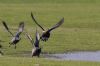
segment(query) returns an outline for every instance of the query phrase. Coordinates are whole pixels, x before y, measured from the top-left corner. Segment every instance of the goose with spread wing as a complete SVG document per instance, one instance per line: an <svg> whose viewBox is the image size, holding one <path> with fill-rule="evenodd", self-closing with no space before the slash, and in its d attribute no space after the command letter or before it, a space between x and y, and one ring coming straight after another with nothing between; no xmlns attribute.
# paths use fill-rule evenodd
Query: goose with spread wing
<svg viewBox="0 0 100 66"><path fill-rule="evenodd" d="M46 30L37 22L32 13L31 11L31 16L33 20L43 31L43 32L40 38L42 41L47 41L50 36L50 32L54 29L59 27L59 26L63 24L64 20L64 18L63 18L56 24L52 27L50 29Z"/></svg>
<svg viewBox="0 0 100 66"><path fill-rule="evenodd" d="M33 40L29 34L27 32L26 35L28 39L29 39L33 47L32 52L32 57L35 56L39 57L41 52L41 47L39 46L39 42L40 38L39 34L36 29L35 40L33 42Z"/></svg>
<svg viewBox="0 0 100 66"><path fill-rule="evenodd" d="M15 45L15 50L16 48L16 44L21 40L20 36L24 29L24 22L20 22L19 25L18 30L15 35L10 31L5 21L2 21L3 24L5 28L11 35L13 37L9 43L10 44L9 47L12 45Z"/></svg>

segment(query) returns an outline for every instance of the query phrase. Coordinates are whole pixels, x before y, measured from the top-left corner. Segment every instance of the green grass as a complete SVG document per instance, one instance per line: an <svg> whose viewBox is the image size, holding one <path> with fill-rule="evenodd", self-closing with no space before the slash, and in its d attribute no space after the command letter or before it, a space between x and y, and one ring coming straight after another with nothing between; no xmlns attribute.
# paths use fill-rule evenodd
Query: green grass
<svg viewBox="0 0 100 66"><path fill-rule="evenodd" d="M41 58L27 58L23 57L25 58L19 57L20 58L16 57L0 57L0 65L3 66L67 66L65 65L70 66L99 66L100 64L99 62L88 62L74 61L57 61L49 60Z"/></svg>
<svg viewBox="0 0 100 66"><path fill-rule="evenodd" d="M49 3L41 4L43 3L39 3L37 4L1 4L0 7L0 19L3 20L7 21L8 25L11 26L11 30L13 28L17 28L19 22L21 21L25 21L25 28L28 32L34 36L36 25L32 20L30 16L30 12L32 11L34 13L35 17L40 24L47 29L54 25L56 23L63 17L65 18L65 21L63 25L57 29L56 29L52 32L51 37L48 42L42 42L39 44L43 45L43 52L56 53L66 52L69 51L92 50L100 50L100 33L99 35L100 31L99 32L100 25L99 27L100 22L99 17L100 17L99 10L100 12L99 5L99 4L92 3L88 4L73 3L67 4L55 4ZM16 50L20 51L30 51L31 46L28 41L25 37L23 37L25 35L22 35L22 40L18 45L18 46L19 49ZM4 31L2 24L0 24L1 28L1 37L3 37L3 39L2 40L6 38L7 39L6 41L8 42L4 43L4 44L9 51L11 51L7 46L9 41L10 40L8 39L12 37L7 37L8 36L6 31ZM38 29L40 30L39 27ZM15 32L17 31L12 31Z"/></svg>
<svg viewBox="0 0 100 66"><path fill-rule="evenodd" d="M34 39L35 30L37 25L33 22L30 16L30 14L32 11L37 21L46 29L50 28L52 26L58 22L63 16L65 20L63 25L53 31L52 30L51 36L48 42L40 42L40 45L44 47L43 48L42 52L45 53L64 53L74 51L93 51L100 50L100 1L98 0L40 0L17 0L0 0L0 20L4 20L5 20L10 28L11 29L17 29L18 27L19 22L24 21L25 23L25 28L33 37ZM30 43L24 36L24 34L21 35L22 39L21 42L18 43L16 51L14 48L13 50L13 46L9 48L9 40L11 39L10 35L4 28L2 25L1 21L0 22L0 38L1 40L5 40L7 42L1 43L3 46L3 50L5 55L4 57L0 57L0 66L32 66L39 63L36 61L39 61L40 66L67 66L98 66L100 65L99 63L91 62L70 61L56 61L46 60L42 58L24 58L20 56L23 56L23 53L27 53L31 54L31 51L32 47ZM10 30L14 33L17 32L14 30ZM38 29L41 34L41 30L39 27ZM15 57L12 57L10 56L14 56ZM12 61L9 61L10 60ZM59 63L60 62L62 63ZM12 64L9 64L10 63Z"/></svg>
<svg viewBox="0 0 100 66"><path fill-rule="evenodd" d="M9 0L11 1L7 0L0 0L1 3L98 3L100 1L98 0L40 0L42 1L38 0Z"/></svg>

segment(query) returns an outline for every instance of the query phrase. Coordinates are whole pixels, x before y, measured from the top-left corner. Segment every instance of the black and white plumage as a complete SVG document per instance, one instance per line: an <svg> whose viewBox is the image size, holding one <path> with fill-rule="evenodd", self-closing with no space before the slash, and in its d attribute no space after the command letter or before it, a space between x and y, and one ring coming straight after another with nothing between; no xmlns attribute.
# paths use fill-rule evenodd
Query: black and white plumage
<svg viewBox="0 0 100 66"><path fill-rule="evenodd" d="M33 47L32 52L32 58L34 56L38 56L39 58L41 51L41 47L39 46L39 42L40 38L39 33L37 31L36 29L35 40L33 42L33 40L29 34L27 32L26 35L30 41Z"/></svg>
<svg viewBox="0 0 100 66"><path fill-rule="evenodd" d="M3 24L6 29L11 35L13 37L11 41L12 42L9 42L10 45L9 44L9 48L10 46L11 45L15 45L15 50L16 48L16 44L21 40L20 35L23 31L24 29L24 22L20 22L19 25L18 30L15 35L10 31L5 21L2 21Z"/></svg>
<svg viewBox="0 0 100 66"><path fill-rule="evenodd" d="M63 18L56 24L52 27L50 29L46 30L39 24L38 23L35 19L32 13L31 12L31 16L33 20L43 31L43 32L40 38L42 41L47 41L50 36L50 32L54 29L59 27L59 26L63 24L64 20L64 18Z"/></svg>

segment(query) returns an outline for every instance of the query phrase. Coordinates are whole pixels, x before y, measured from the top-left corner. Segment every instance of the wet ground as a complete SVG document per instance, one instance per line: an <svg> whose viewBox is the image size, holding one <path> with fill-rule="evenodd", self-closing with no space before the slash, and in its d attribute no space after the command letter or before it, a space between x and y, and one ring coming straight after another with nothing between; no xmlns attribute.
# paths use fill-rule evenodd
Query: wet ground
<svg viewBox="0 0 100 66"><path fill-rule="evenodd" d="M59 60L66 60L79 61L91 61L100 62L100 51L88 52L90 51L86 51L82 52L70 52L62 54L44 54L44 56L46 59Z"/></svg>
<svg viewBox="0 0 100 66"><path fill-rule="evenodd" d="M40 58L43 58L53 60L61 60L59 61L64 60L78 61L87 61L100 62L100 51L82 51L76 52L78 51L74 52L69 52L61 54L48 54L42 53L40 56ZM15 57L16 56L21 57L30 57L31 59L31 51L27 51L23 52L23 51L19 53L15 53L17 54L14 53Z"/></svg>

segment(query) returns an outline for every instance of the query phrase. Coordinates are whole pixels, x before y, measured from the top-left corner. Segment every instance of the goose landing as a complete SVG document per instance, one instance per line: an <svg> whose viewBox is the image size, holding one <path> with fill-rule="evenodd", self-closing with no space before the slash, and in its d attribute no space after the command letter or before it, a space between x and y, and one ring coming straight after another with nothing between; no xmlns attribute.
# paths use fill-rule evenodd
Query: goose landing
<svg viewBox="0 0 100 66"><path fill-rule="evenodd" d="M24 29L24 22L21 22L20 21L18 30L14 36L13 34L9 29L5 21L2 21L3 25L6 29L11 35L13 37L11 41L8 43L10 44L9 47L12 45L15 45L15 50L16 48L16 44L21 40L20 36Z"/></svg>
<svg viewBox="0 0 100 66"><path fill-rule="evenodd" d="M43 30L42 34L40 38L42 41L47 41L48 40L50 36L50 32L55 29L62 25L64 21L64 18L63 18L56 24L52 27L50 29L46 30L39 24L38 23L35 19L32 13L31 12L31 16L34 22Z"/></svg>
<svg viewBox="0 0 100 66"><path fill-rule="evenodd" d="M30 41L33 46L32 53L32 57L35 56L39 57L41 52L41 47L39 46L39 42L40 38L39 34L36 29L35 40L33 42L33 40L29 34L27 32L26 35L27 37Z"/></svg>

